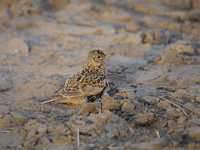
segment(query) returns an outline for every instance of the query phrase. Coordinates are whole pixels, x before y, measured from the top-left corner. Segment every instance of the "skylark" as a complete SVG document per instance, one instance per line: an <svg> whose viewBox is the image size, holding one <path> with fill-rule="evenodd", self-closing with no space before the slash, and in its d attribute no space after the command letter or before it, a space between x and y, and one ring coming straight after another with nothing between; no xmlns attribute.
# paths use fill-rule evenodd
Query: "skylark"
<svg viewBox="0 0 200 150"><path fill-rule="evenodd" d="M84 103L88 101L94 100L97 98L101 98L108 86L108 84L106 78L106 74L105 70L102 66L106 55L105 55L103 51L99 50L93 50L88 52L87 62L84 68L78 73L70 77L69 78L65 83L63 87L59 90L52 96L42 103L42 104L49 103L59 103L74 104L76 105Z"/></svg>

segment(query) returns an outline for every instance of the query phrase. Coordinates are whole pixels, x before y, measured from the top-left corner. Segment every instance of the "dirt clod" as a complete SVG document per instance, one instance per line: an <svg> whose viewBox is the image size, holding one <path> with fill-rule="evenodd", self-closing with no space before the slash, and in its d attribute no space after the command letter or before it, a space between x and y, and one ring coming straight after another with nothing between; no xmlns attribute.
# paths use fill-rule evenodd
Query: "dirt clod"
<svg viewBox="0 0 200 150"><path fill-rule="evenodd" d="M102 102L103 109L114 110L119 110L121 106L120 102L109 96L105 96L105 97Z"/></svg>

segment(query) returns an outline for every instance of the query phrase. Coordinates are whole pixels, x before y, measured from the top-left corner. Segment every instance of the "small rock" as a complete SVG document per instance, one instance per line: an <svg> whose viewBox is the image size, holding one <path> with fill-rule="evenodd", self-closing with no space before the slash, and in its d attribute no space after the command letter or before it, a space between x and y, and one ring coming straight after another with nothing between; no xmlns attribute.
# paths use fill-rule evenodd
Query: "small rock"
<svg viewBox="0 0 200 150"><path fill-rule="evenodd" d="M86 120L82 120L81 118L81 120L79 119L75 121L76 124L81 125L85 125L86 124Z"/></svg>
<svg viewBox="0 0 200 150"><path fill-rule="evenodd" d="M188 102L185 104L185 108L191 110L191 111L195 109L194 105L192 103Z"/></svg>
<svg viewBox="0 0 200 150"><path fill-rule="evenodd" d="M194 118L191 120L189 121L193 124L191 125L200 125L200 119L198 118Z"/></svg>
<svg viewBox="0 0 200 150"><path fill-rule="evenodd" d="M0 92L6 92L13 88L12 85L12 81L10 81L8 76L6 75L1 75L0 82Z"/></svg>
<svg viewBox="0 0 200 150"><path fill-rule="evenodd" d="M191 2L192 4L191 0L174 0L176 1L172 0L164 0L164 4L165 4L172 7L183 9L190 9L191 7Z"/></svg>
<svg viewBox="0 0 200 150"><path fill-rule="evenodd" d="M37 132L43 134L47 131L47 129L46 124L38 124L37 127Z"/></svg>
<svg viewBox="0 0 200 150"><path fill-rule="evenodd" d="M171 106L171 104L164 100L160 101L155 105L158 107L165 109L169 109Z"/></svg>
<svg viewBox="0 0 200 150"><path fill-rule="evenodd" d="M124 145L124 149L135 149L139 150L152 149L162 149L164 147L168 146L170 142L168 139L161 137L162 138L150 139L152 140L147 142L135 143L131 142L131 143L126 145L125 147Z"/></svg>
<svg viewBox="0 0 200 150"><path fill-rule="evenodd" d="M6 127L10 125L11 122L9 118L5 117L4 118L0 118L0 128Z"/></svg>
<svg viewBox="0 0 200 150"><path fill-rule="evenodd" d="M151 96L144 96L143 99L145 102L152 105L158 102L160 100L158 98Z"/></svg>
<svg viewBox="0 0 200 150"><path fill-rule="evenodd" d="M169 120L168 123L168 127L170 128L174 128L176 126L176 122L173 120Z"/></svg>
<svg viewBox="0 0 200 150"><path fill-rule="evenodd" d="M47 137L43 136L39 142L39 144L45 145L49 145L51 143Z"/></svg>
<svg viewBox="0 0 200 150"><path fill-rule="evenodd" d="M2 23L6 21L8 21L9 17L9 14L6 7L1 7L0 12L0 19Z"/></svg>
<svg viewBox="0 0 200 150"><path fill-rule="evenodd" d="M194 21L195 22L199 22L200 20L200 10L196 9L192 10L188 13L187 14L184 19L187 20Z"/></svg>
<svg viewBox="0 0 200 150"><path fill-rule="evenodd" d="M26 146L31 144L34 143L35 143L36 131L37 130L32 129L34 130L31 130L28 132L27 133L25 142L22 144Z"/></svg>
<svg viewBox="0 0 200 150"><path fill-rule="evenodd" d="M193 143L189 143L187 146L187 149L189 150L193 150L198 149L198 148L197 144Z"/></svg>
<svg viewBox="0 0 200 150"><path fill-rule="evenodd" d="M53 143L55 143L59 145L63 145L67 143L65 142L68 141L67 137L65 136L54 136L52 140L53 140Z"/></svg>
<svg viewBox="0 0 200 150"><path fill-rule="evenodd" d="M13 131L9 132L10 131L1 133L0 136L1 141L0 139L1 150L2 149L6 149L8 148L2 148L5 147L10 147L9 149L11 149L15 147L15 149L21 149L21 145L23 141L23 138L19 136L19 135L12 132ZM4 132L4 128L3 130ZM6 131L6 128L5 130Z"/></svg>
<svg viewBox="0 0 200 150"><path fill-rule="evenodd" d="M194 76L193 78L192 76L192 81L195 83L200 84L200 77L198 76Z"/></svg>
<svg viewBox="0 0 200 150"><path fill-rule="evenodd" d="M109 132L110 133L106 133L106 137L110 139L114 137L115 135L114 134Z"/></svg>
<svg viewBox="0 0 200 150"><path fill-rule="evenodd" d="M83 104L80 109L79 114L82 115L88 115L90 113L95 111L96 109L96 105L93 103L86 103L88 104Z"/></svg>
<svg viewBox="0 0 200 150"><path fill-rule="evenodd" d="M34 117L39 120L40 120L45 118L46 117L42 114L39 114Z"/></svg>
<svg viewBox="0 0 200 150"><path fill-rule="evenodd" d="M7 51L5 52L12 53L27 53L29 52L29 48L25 41L24 40L24 39L17 37L13 38L12 38L7 41L3 44L0 45L0 50L3 49Z"/></svg>
<svg viewBox="0 0 200 150"><path fill-rule="evenodd" d="M138 34L134 34L130 33L126 35L128 36L125 38L125 42L128 43L140 44L142 41L142 39L140 35Z"/></svg>
<svg viewBox="0 0 200 150"><path fill-rule="evenodd" d="M186 117L184 116L180 116L177 121L178 124L184 124L186 121Z"/></svg>
<svg viewBox="0 0 200 150"><path fill-rule="evenodd" d="M196 0L192 0L192 7L199 10L200 6L200 1Z"/></svg>
<svg viewBox="0 0 200 150"><path fill-rule="evenodd" d="M40 135L44 134L47 130L47 128L46 124L43 124L36 121L38 120L31 119L33 120L29 120L24 126L24 129L28 131L29 133L30 131L34 133L30 133L30 136L34 136L31 134L36 134L36 130L39 135Z"/></svg>
<svg viewBox="0 0 200 150"><path fill-rule="evenodd" d="M121 106L121 105L118 101L113 98L109 96L105 96L102 102L103 108L103 109L114 110L119 110Z"/></svg>
<svg viewBox="0 0 200 150"><path fill-rule="evenodd" d="M18 125L22 125L23 124L27 121L27 117L25 117L25 116L15 112L12 112L10 113L13 118L15 124L16 123Z"/></svg>
<svg viewBox="0 0 200 150"><path fill-rule="evenodd" d="M151 32L146 32L142 34L142 43L147 44L145 43L155 44L156 43L155 34Z"/></svg>
<svg viewBox="0 0 200 150"><path fill-rule="evenodd" d="M168 107L166 113L167 117L171 118L175 118L180 116L181 114L182 116L182 112L177 112L181 110L177 109L176 109L172 107L169 108Z"/></svg>
<svg viewBox="0 0 200 150"><path fill-rule="evenodd" d="M197 140L200 139L200 127L190 127L186 129L186 135Z"/></svg>
<svg viewBox="0 0 200 150"><path fill-rule="evenodd" d="M104 25L100 25L102 26L98 26L96 29L97 34L98 33L105 34L115 34L115 32L116 32L114 27L110 26L106 25L108 26Z"/></svg>
<svg viewBox="0 0 200 150"><path fill-rule="evenodd" d="M200 96L198 96L194 99L198 102L200 102Z"/></svg>
<svg viewBox="0 0 200 150"><path fill-rule="evenodd" d="M172 97L173 96L177 98L184 99L189 99L190 97L189 93L185 90L183 89L179 89L174 93L172 93Z"/></svg>
<svg viewBox="0 0 200 150"><path fill-rule="evenodd" d="M130 113L134 111L135 105L129 101L126 101L122 104L121 109L123 112L129 112Z"/></svg>
<svg viewBox="0 0 200 150"><path fill-rule="evenodd" d="M138 24L134 22L135 23L132 22L127 24L126 23L126 28L129 32L133 32L137 31L141 29L141 26Z"/></svg>
<svg viewBox="0 0 200 150"><path fill-rule="evenodd" d="M136 119L137 120L135 120L137 124L144 125L149 125L156 121L157 120L154 115L153 113L145 112L143 114L139 114Z"/></svg>
<svg viewBox="0 0 200 150"><path fill-rule="evenodd" d="M61 4L59 1L52 0L48 0L47 3L48 3L48 7L49 5L51 9L58 10L65 8L69 3L69 0L63 0Z"/></svg>
<svg viewBox="0 0 200 150"><path fill-rule="evenodd" d="M147 31L142 31L141 38L142 36L142 43L147 44L145 43L152 44L157 44L168 43L170 41L171 37L172 36L170 32L168 32L157 30L145 30Z"/></svg>
<svg viewBox="0 0 200 150"><path fill-rule="evenodd" d="M171 52L173 52L179 54L195 54L196 48L194 44L189 41L177 40L179 41L177 41L174 43L173 43L167 47L167 50Z"/></svg>
<svg viewBox="0 0 200 150"><path fill-rule="evenodd" d="M65 133L66 135L67 131L66 133L66 128L63 124L59 124L54 127L52 132L54 136L55 135L58 136L64 134ZM42 127L42 131L45 131L45 129L46 131L45 126L40 126Z"/></svg>
<svg viewBox="0 0 200 150"><path fill-rule="evenodd" d="M104 110L103 113L99 114L90 114L89 118L98 125L104 124L105 122L111 120L113 115L109 110Z"/></svg>

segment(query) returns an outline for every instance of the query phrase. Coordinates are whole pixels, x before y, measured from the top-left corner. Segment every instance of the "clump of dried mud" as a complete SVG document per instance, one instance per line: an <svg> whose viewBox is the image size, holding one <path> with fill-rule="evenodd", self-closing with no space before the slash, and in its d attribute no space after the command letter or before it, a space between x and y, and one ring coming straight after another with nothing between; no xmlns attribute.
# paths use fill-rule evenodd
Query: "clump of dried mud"
<svg viewBox="0 0 200 150"><path fill-rule="evenodd" d="M42 1L19 0L14 2L10 0L1 0L0 5L0 86L0 149L77 149L77 127L80 131L80 149L87 149L182 149L200 149L200 45L200 2L196 0L127 0L121 1L113 0L91 1L71 0L56 1L52 0ZM102 100L103 108L102 113L97 103L89 103L78 107L61 105L40 104L42 99L49 96L59 88L69 76L80 70L88 51L93 48L102 48L108 56L104 66L108 71L108 78L110 86L109 95Z"/></svg>

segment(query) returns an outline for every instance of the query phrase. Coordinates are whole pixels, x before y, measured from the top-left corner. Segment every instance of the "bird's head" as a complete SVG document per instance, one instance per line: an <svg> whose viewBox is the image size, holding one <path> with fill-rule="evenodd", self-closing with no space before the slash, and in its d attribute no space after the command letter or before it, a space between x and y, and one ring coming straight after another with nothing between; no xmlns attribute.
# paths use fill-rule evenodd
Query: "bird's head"
<svg viewBox="0 0 200 150"><path fill-rule="evenodd" d="M90 67L96 67L94 68L102 66L103 63L106 55L105 55L103 51L98 49L96 50L97 49L89 51L87 61L87 65Z"/></svg>

